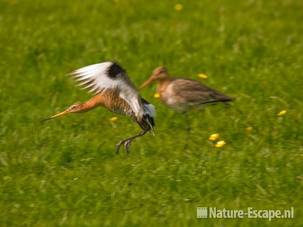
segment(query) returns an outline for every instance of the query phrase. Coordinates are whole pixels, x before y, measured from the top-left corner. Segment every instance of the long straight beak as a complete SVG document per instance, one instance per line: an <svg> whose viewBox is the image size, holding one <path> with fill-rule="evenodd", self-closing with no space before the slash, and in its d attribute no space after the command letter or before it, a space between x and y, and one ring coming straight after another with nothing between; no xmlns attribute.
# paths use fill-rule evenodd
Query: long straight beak
<svg viewBox="0 0 303 227"><path fill-rule="evenodd" d="M140 89L142 89L147 86L149 85L154 81L153 78L150 78L144 82L140 87Z"/></svg>
<svg viewBox="0 0 303 227"><path fill-rule="evenodd" d="M43 121L47 121L53 119L63 116L69 113L69 112L70 111L66 110L62 112L61 112L50 117L45 119L43 119Z"/></svg>

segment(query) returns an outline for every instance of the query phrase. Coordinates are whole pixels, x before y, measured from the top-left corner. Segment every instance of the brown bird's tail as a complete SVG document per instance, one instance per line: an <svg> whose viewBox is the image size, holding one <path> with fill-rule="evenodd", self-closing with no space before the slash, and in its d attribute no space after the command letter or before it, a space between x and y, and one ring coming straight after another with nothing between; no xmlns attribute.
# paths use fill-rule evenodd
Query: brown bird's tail
<svg viewBox="0 0 303 227"><path fill-rule="evenodd" d="M212 90L212 94L209 95L212 97L207 103L214 103L218 102L227 103L235 100L233 99L235 98L233 98L222 93L215 90Z"/></svg>
<svg viewBox="0 0 303 227"><path fill-rule="evenodd" d="M234 99L230 97L226 96L223 97L218 98L216 98L205 101L200 102L199 104L211 104L220 103L220 102L225 104L229 104L227 103L234 101Z"/></svg>
<svg viewBox="0 0 303 227"><path fill-rule="evenodd" d="M234 98L221 94L218 100L218 101L223 102L229 102L234 101Z"/></svg>

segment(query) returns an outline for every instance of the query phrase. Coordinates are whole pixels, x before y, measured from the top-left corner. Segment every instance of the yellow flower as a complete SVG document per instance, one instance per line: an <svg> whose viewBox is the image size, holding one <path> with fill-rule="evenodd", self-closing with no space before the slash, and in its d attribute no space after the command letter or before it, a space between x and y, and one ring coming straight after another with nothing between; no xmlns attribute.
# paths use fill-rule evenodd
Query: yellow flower
<svg viewBox="0 0 303 227"><path fill-rule="evenodd" d="M154 98L160 98L160 94L159 93L155 93L154 96Z"/></svg>
<svg viewBox="0 0 303 227"><path fill-rule="evenodd" d="M216 148L220 148L224 146L226 143L224 140L219 140L221 141L218 141L215 145Z"/></svg>
<svg viewBox="0 0 303 227"><path fill-rule="evenodd" d="M245 129L247 133L250 133L253 129L253 127L249 126Z"/></svg>
<svg viewBox="0 0 303 227"><path fill-rule="evenodd" d="M220 136L219 133L215 133L211 135L210 135L208 139L210 141L214 141L218 140Z"/></svg>
<svg viewBox="0 0 303 227"><path fill-rule="evenodd" d="M174 7L175 10L177 11L181 11L183 9L183 5L179 3L177 3Z"/></svg>
<svg viewBox="0 0 303 227"><path fill-rule="evenodd" d="M199 73L198 76L199 78L203 79L207 79L209 77L207 75L203 73Z"/></svg>
<svg viewBox="0 0 303 227"><path fill-rule="evenodd" d="M118 117L113 117L109 119L111 120L110 121L113 123L117 121L118 119Z"/></svg>
<svg viewBox="0 0 303 227"><path fill-rule="evenodd" d="M286 114L287 112L287 110L283 110L281 111L276 115L278 116L282 116Z"/></svg>

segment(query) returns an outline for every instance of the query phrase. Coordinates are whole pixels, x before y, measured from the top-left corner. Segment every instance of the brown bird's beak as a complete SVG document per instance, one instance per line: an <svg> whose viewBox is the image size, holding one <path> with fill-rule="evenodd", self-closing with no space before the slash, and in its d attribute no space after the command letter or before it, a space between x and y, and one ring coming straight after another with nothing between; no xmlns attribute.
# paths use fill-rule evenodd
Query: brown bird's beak
<svg viewBox="0 0 303 227"><path fill-rule="evenodd" d="M71 112L68 110L64 110L66 111L61 112L50 117L43 120L43 121L47 121L53 119L63 116Z"/></svg>
<svg viewBox="0 0 303 227"><path fill-rule="evenodd" d="M140 87L140 89L142 89L147 86L151 84L154 80L151 76L150 78L143 83Z"/></svg>

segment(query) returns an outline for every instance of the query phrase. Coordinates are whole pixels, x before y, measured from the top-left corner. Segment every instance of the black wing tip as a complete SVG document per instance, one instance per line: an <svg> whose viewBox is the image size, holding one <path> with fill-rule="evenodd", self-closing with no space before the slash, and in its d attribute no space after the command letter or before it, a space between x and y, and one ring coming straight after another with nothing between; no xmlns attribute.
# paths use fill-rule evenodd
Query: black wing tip
<svg viewBox="0 0 303 227"><path fill-rule="evenodd" d="M211 104L222 103L226 103L226 104L230 102L234 101L234 98L228 96L222 95L218 96L220 97L214 97L213 99L206 101L201 102L200 104Z"/></svg>
<svg viewBox="0 0 303 227"><path fill-rule="evenodd" d="M234 97L224 96L222 97L221 97L219 101L224 102L231 102L235 100L235 98Z"/></svg>
<svg viewBox="0 0 303 227"><path fill-rule="evenodd" d="M215 90L214 89L210 89L210 96L215 100L213 101L222 102L230 102L235 100L235 98L233 97L231 97Z"/></svg>

